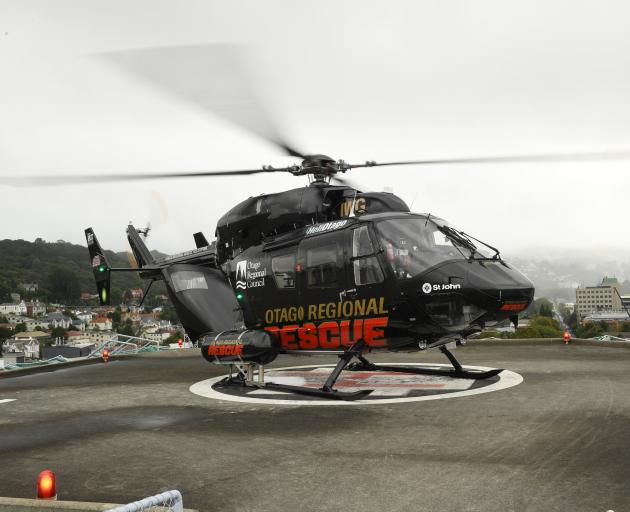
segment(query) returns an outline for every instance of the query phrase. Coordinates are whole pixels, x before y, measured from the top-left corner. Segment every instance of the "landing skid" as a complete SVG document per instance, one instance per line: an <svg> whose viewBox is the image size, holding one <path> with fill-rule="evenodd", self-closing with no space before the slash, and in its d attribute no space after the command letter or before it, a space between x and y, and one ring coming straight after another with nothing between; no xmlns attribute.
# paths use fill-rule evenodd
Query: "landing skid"
<svg viewBox="0 0 630 512"><path fill-rule="evenodd" d="M361 355L357 356L359 363L354 363L348 366L348 370L353 371L382 371L427 375L444 376L454 378L470 379L479 380L491 378L501 373L504 369L494 369L486 371L476 370L468 370L464 369L455 357L445 346L441 346L440 350L449 360L453 367L452 369L427 368L398 366L377 365L371 362Z"/></svg>
<svg viewBox="0 0 630 512"><path fill-rule="evenodd" d="M230 375L216 385L221 386L238 386L256 389L264 389L281 391L304 395L330 399L351 401L360 399L370 394L374 390L361 390L353 393L338 391L333 388L342 371L346 368L351 371L381 371L442 376L454 378L473 379L477 380L490 378L499 374L504 369L496 369L485 371L464 369L452 353L444 346L440 347L441 352L448 358L453 367L452 369L425 368L398 366L376 365L365 358L362 353L367 346L363 340L360 340L339 356L339 361L327 379L322 388L312 388L267 382L264 379L264 366L259 366L257 382L254 378L254 363L248 363L236 365L237 375L232 376L232 365L230 369ZM359 359L357 363L349 364L353 358Z"/></svg>

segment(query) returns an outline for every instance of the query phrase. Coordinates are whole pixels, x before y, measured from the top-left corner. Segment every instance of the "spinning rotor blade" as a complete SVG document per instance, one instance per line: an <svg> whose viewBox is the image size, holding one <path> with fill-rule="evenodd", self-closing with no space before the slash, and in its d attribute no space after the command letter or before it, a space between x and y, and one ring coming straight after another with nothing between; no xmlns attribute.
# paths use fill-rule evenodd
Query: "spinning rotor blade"
<svg viewBox="0 0 630 512"><path fill-rule="evenodd" d="M625 160L630 159L630 151L606 151L602 152L589 152L557 154L524 155L489 157L474 157L447 159L440 159L409 161L387 162L380 163L372 161L368 161L363 164L349 165L348 169L357 168L388 166L414 165L468 164L483 163L529 163L562 162L597 161L616 160Z"/></svg>
<svg viewBox="0 0 630 512"><path fill-rule="evenodd" d="M278 168L267 167L258 169L246 170L216 171L205 171L178 173L114 174L88 175L51 175L29 176L22 177L18 176L0 177L0 185L5 185L21 187L30 186L44 186L67 185L86 183L133 181L174 178L228 176L249 175L261 173L280 172L291 172L295 168Z"/></svg>
<svg viewBox="0 0 630 512"><path fill-rule="evenodd" d="M243 48L234 45L222 44L165 47L133 50L104 54L102 58L128 74L140 77L146 82L201 107L278 146L288 155L301 158L306 157L283 137L270 116L254 93L249 84L255 83L255 78L246 76L245 70L254 68L246 64L247 57Z"/></svg>

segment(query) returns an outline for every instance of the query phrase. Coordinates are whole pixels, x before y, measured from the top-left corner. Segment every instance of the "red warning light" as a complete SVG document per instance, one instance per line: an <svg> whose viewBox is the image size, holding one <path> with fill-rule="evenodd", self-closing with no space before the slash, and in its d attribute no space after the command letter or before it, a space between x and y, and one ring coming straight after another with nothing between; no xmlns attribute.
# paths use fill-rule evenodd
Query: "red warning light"
<svg viewBox="0 0 630 512"><path fill-rule="evenodd" d="M109 358L109 350L108 348L104 348L102 352L102 357L105 362L107 362Z"/></svg>
<svg viewBox="0 0 630 512"><path fill-rule="evenodd" d="M45 499L52 500L56 499L56 488L55 475L52 471L48 470L44 470L38 475L37 484L37 499Z"/></svg>
<svg viewBox="0 0 630 512"><path fill-rule="evenodd" d="M183 345L183 341L180 337L180 339L178 339L178 346L181 348Z"/></svg>

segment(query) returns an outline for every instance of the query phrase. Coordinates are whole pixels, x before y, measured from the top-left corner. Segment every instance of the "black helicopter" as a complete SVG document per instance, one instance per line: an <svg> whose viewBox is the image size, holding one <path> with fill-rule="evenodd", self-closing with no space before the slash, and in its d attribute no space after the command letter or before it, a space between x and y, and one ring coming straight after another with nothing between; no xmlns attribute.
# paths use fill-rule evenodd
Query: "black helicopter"
<svg viewBox="0 0 630 512"><path fill-rule="evenodd" d="M330 179L342 169L379 165L371 162L354 167L322 155L306 155L301 165L272 171L287 171L297 175L308 173L314 177L308 187L249 198L231 209L217 222L215 243L209 244L202 232L193 235L198 249L161 260L155 260L132 224L126 232L138 269L111 269L91 227L85 232L101 304L108 304L111 272L134 270L149 281L163 280L184 328L192 340L198 341L203 355L210 363L267 365L280 353L340 353L340 361L322 390L282 386L296 392L345 399L362 397L367 391L347 394L332 390L336 378L355 356L359 361L350 368L420 373L475 379L492 378L502 370L465 371L445 345L462 340L486 326L508 318L517 324L518 314L532 302L534 289L530 281L501 258L499 251L431 215L411 213L403 200L389 192L365 193L345 185L330 185ZM411 351L439 347L453 365L453 370L375 366L363 354L373 350Z"/></svg>
<svg viewBox="0 0 630 512"><path fill-rule="evenodd" d="M499 163L628 159L629 152L590 153L447 159L351 164L322 155L301 153L283 139L251 97L247 98L250 108L245 116L239 100L236 117L224 116L271 142L302 163L285 167L212 172L3 178L0 183L37 185L81 182L245 175L282 172L310 178L310 186L248 198L230 210L217 222L214 241L210 244L202 233L194 233L196 249L160 260L154 259L134 225L129 225L126 233L138 268L111 268L92 228L84 230L101 304L109 304L111 273L133 271L149 281L163 280L186 333L199 344L203 357L210 362L236 366L237 378L227 378L224 385L260 386L335 399L353 400L371 392L343 393L333 387L343 369L363 369L450 376L454 378L490 379L503 370L478 371L464 369L446 346L454 342L461 343L486 326L508 318L517 325L519 313L531 303L535 291L531 282L502 258L498 250L433 215L412 213L401 198L386 192L362 192L340 176L355 168L410 165ZM218 68L206 65L217 49L197 46L135 51L135 59L122 59L135 72L215 112L216 100L207 101L202 92ZM339 354L339 361L321 390L264 382L264 366L282 353ZM371 350L416 351L439 347L454 367L449 370L427 368L374 365L365 356ZM253 366L260 366L257 383L253 377ZM182 90L182 84L197 86L197 90ZM192 79L200 70L208 76ZM240 85L229 90L247 91Z"/></svg>

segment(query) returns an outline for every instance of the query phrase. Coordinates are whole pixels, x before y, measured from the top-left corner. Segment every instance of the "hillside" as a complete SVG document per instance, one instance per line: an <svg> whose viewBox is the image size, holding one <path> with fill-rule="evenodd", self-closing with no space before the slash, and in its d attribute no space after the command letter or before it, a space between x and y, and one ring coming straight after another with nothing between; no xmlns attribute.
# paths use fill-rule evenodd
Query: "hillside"
<svg viewBox="0 0 630 512"><path fill-rule="evenodd" d="M34 242L4 239L0 241L0 302L9 301L11 292L19 293L24 299L39 299L45 301L58 302L70 305L79 304L81 293L95 294L96 290L88 254L87 247L59 241L51 243L38 239ZM121 301L123 291L129 288L147 286L135 273L119 273L112 276L112 303L117 303ZM111 251L104 251L112 266L128 267L129 263L126 253L115 253ZM37 283L39 288L37 292L27 292L19 288L19 283ZM150 297L164 292L163 286L153 286ZM164 255L154 253L158 258Z"/></svg>

